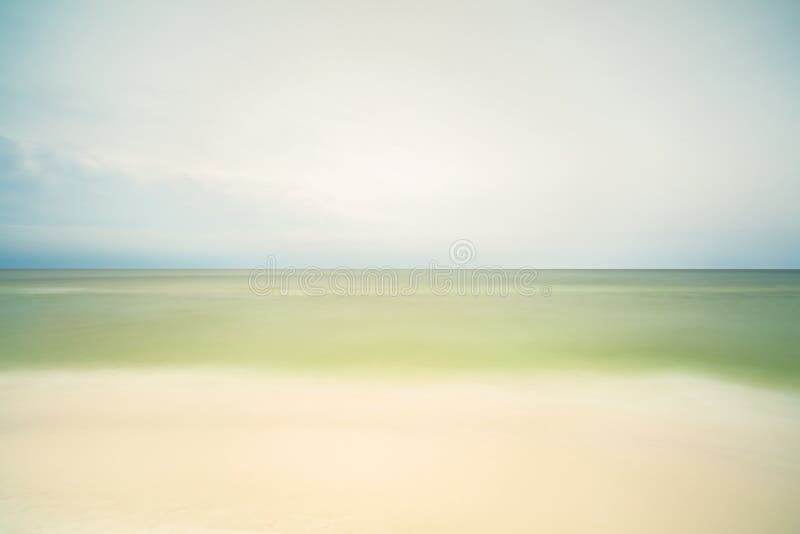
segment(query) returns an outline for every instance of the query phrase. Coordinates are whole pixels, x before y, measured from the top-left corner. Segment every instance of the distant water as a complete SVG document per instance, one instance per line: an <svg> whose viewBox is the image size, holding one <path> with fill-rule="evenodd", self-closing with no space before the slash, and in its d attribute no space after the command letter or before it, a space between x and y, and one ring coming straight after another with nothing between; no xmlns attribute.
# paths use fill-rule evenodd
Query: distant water
<svg viewBox="0 0 800 534"><path fill-rule="evenodd" d="M539 271L530 297L512 289L507 296L490 295L488 291L458 291L460 282L471 282L479 276L466 270L448 274L452 282L448 291L440 291L425 277L409 292L410 271L394 271L400 291L379 291L368 282L340 294L341 285L330 272L318 273L310 292L298 274L287 275L282 288L247 271L0 271L0 364L3 368L102 367L211 365L330 370L406 371L579 369L700 371L741 380L800 386L800 271ZM488 276L467 287L486 289Z"/></svg>

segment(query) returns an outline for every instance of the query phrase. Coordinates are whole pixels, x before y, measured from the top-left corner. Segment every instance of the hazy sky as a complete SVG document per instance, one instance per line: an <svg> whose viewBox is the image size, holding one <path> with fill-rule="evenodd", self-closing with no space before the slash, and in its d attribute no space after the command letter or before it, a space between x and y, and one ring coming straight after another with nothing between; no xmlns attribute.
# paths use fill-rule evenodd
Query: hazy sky
<svg viewBox="0 0 800 534"><path fill-rule="evenodd" d="M471 238L479 249L475 265L558 267L800 267L800 1L532 2L485 1L313 2L38 2L0 0L0 267L253 267L273 253L283 265L411 266L446 260L450 241Z"/></svg>

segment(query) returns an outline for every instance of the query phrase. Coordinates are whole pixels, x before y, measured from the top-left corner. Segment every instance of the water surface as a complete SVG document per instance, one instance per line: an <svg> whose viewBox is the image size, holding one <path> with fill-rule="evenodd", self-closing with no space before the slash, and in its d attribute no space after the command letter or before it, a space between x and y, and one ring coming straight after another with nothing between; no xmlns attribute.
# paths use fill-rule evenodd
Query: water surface
<svg viewBox="0 0 800 534"><path fill-rule="evenodd" d="M424 280L412 294L376 294L374 286L342 296L332 293L326 276L316 282L325 296L309 296L299 289L297 276L289 277L288 290L258 296L250 289L250 271L70 271L46 270L38 271L0 271L0 364L3 368L146 367L212 365L329 371L432 372L456 370L534 371L540 369L667 370L709 373L739 380L795 386L800 382L800 271L539 271L535 295L438 294ZM408 279L409 271L396 271L400 281Z"/></svg>

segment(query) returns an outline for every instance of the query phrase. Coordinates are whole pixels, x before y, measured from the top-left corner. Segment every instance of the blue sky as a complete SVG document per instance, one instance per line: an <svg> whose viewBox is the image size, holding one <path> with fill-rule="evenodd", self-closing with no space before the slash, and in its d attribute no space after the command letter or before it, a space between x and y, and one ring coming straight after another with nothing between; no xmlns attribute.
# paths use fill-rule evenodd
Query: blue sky
<svg viewBox="0 0 800 534"><path fill-rule="evenodd" d="M252 267L272 253L282 265L411 266L446 259L449 242L463 237L475 241L480 265L595 268L800 268L800 4L793 2L583 2L204 2L0 2L0 267Z"/></svg>

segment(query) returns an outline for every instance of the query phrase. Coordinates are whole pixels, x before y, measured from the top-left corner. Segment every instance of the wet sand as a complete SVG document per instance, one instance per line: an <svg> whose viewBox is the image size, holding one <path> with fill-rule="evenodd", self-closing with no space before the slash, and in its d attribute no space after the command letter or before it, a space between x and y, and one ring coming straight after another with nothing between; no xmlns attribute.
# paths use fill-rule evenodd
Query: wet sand
<svg viewBox="0 0 800 534"><path fill-rule="evenodd" d="M523 378L475 375L449 379L315 378L221 371L9 372L0 374L0 532L91 533L109 532L204 533L464 533L508 532L800 533L800 397L793 394L752 388L683 375L629 376L552 374Z"/></svg>

